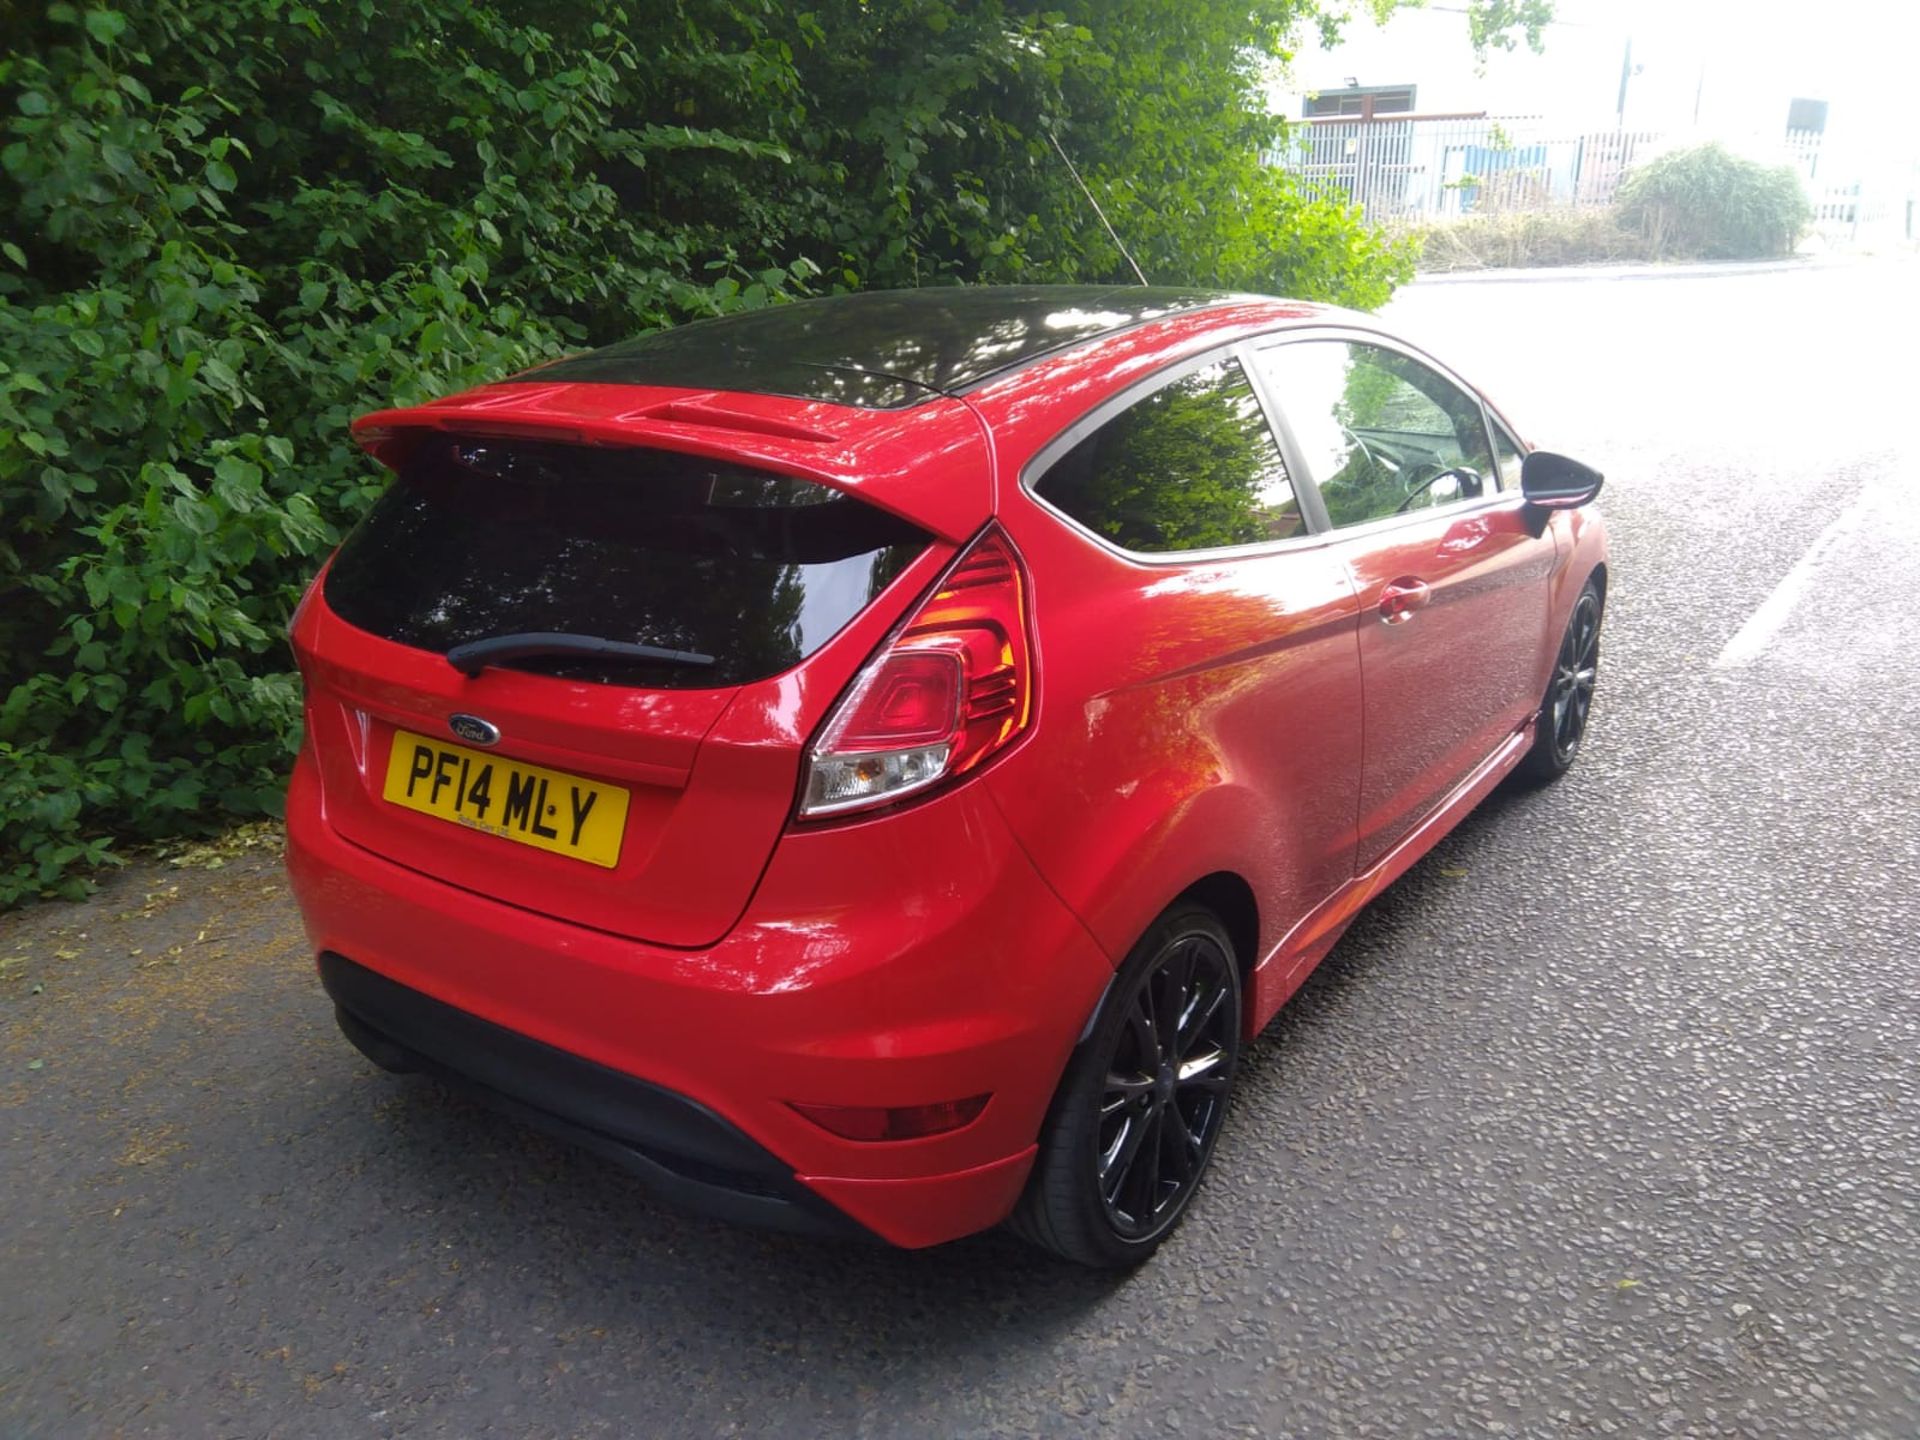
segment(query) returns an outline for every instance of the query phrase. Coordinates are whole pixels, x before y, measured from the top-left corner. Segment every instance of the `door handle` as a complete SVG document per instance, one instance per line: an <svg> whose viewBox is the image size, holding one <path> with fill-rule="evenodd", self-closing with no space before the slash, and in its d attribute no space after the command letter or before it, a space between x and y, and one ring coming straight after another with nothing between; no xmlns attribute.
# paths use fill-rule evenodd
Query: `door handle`
<svg viewBox="0 0 1920 1440"><path fill-rule="evenodd" d="M1411 577L1404 577L1388 583L1381 592L1378 608L1382 622L1391 625L1405 623L1431 600L1431 588L1424 582Z"/></svg>

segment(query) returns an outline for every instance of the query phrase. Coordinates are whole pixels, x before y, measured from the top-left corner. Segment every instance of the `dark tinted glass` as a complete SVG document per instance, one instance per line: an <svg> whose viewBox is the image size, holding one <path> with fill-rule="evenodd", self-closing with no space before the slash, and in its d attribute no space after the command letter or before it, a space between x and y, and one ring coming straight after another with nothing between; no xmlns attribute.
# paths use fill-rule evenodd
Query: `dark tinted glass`
<svg viewBox="0 0 1920 1440"><path fill-rule="evenodd" d="M1337 529L1479 497L1490 488L1493 464L1479 402L1426 365L1402 353L1370 345L1331 340L1313 340L1277 346L1261 352L1258 361L1325 502L1330 521Z"/></svg>
<svg viewBox="0 0 1920 1440"><path fill-rule="evenodd" d="M929 541L925 533L863 501L809 482L656 450L601 450L513 441L438 438L423 443L397 480L341 548L325 585L326 601L347 622L403 644L441 653L462 643L510 633L563 632L710 654L717 663L697 668L628 661L532 658L512 662L513 668L648 688L707 688L755 681L786 670L816 650L871 600Z"/></svg>
<svg viewBox="0 0 1920 1440"><path fill-rule="evenodd" d="M1080 523L1126 549L1144 553L1165 553L1262 543L1299 534L1303 523L1286 467L1258 401L1238 363L1229 359L1205 366L1160 389L1109 420L1063 455L1038 481L1035 492Z"/></svg>
<svg viewBox="0 0 1920 1440"><path fill-rule="evenodd" d="M666 385L771 393L871 408L893 408L966 389L1058 349L1156 318L1214 303L1219 297L1204 292L1138 287L1058 286L953 286L836 296L691 323L562 360L513 377L524 384L554 381Z"/></svg>

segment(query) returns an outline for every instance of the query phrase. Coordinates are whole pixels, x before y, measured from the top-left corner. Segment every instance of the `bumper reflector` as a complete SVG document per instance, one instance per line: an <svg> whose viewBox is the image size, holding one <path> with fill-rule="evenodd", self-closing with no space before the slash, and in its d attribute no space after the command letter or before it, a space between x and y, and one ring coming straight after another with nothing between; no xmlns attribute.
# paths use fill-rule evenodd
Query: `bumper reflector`
<svg viewBox="0 0 1920 1440"><path fill-rule="evenodd" d="M972 1123L983 1111L990 1097L986 1094L963 1099L909 1107L879 1107L824 1105L789 1102L791 1108L820 1127L843 1138L871 1142L913 1139L951 1132Z"/></svg>

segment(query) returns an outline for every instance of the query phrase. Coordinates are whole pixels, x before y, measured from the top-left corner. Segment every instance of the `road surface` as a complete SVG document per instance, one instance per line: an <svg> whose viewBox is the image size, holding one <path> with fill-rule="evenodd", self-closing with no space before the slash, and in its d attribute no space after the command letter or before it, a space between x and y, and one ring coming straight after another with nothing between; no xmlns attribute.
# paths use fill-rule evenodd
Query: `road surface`
<svg viewBox="0 0 1920 1440"><path fill-rule="evenodd" d="M917 1255L749 1234L659 1209L620 1174L432 1088L376 1074L333 1031L272 856L241 855L217 871L139 864L89 902L0 917L0 1436L493 1436L1554 1435L1913 1436L1920 1427L1920 925L1920 517L1911 328L1920 315L1920 264L1883 262L1784 273L1415 285L1390 317L1503 398L1531 439L1602 466L1616 555L1595 729L1575 774L1546 794L1498 796L1369 911L1254 1050L1212 1175L1180 1235L1135 1275L1082 1275L994 1235Z"/></svg>

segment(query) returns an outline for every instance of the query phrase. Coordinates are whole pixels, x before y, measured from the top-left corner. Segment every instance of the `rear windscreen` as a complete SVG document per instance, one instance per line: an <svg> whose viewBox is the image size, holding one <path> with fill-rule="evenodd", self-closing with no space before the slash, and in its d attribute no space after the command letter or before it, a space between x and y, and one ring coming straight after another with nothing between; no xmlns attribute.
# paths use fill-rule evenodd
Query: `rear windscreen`
<svg viewBox="0 0 1920 1440"><path fill-rule="evenodd" d="M435 436L420 443L392 486L343 544L325 581L325 601L346 622L395 642L442 654L461 643L532 632L579 635L709 655L714 663L696 667L627 659L526 657L505 662L514 668L584 680L649 688L714 688L762 680L800 663L852 619L930 542L927 533L850 495L807 481L668 452Z"/></svg>

